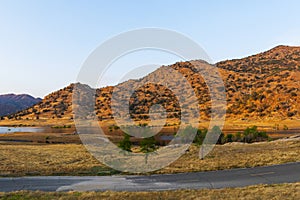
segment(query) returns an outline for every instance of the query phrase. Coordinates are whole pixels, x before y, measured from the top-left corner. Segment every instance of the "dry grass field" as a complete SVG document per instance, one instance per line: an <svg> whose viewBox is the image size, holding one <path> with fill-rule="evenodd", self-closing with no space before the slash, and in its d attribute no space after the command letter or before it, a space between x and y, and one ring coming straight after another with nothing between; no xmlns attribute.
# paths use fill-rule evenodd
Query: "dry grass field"
<svg viewBox="0 0 300 200"><path fill-rule="evenodd" d="M41 127L45 126L62 125L74 125L74 121L69 119L58 119L60 120L49 118L51 119L40 119L28 120L24 119L18 120L13 119L9 120L1 120L0 122L0 126L26 126L37 126L37 127L41 126Z"/></svg>
<svg viewBox="0 0 300 200"><path fill-rule="evenodd" d="M235 168L239 168L260 166L264 166L283 163L300 161L300 142L299 138L294 140L280 140L269 142L263 142L250 144L238 143L230 143L223 145L216 145L212 152L209 153L203 160L199 160L199 149L195 146L191 146L190 151L180 158L175 162L169 166L157 172L158 173L173 173L190 171L202 171L219 170Z"/></svg>
<svg viewBox="0 0 300 200"><path fill-rule="evenodd" d="M77 144L0 144L0 163L0 176L48 175L107 175L117 173L117 172L101 164L87 152L83 145ZM173 173L199 171L218 170L245 167L252 167L277 164L300 161L300 138L293 139L285 139L268 142L263 142L250 144L236 143L230 143L223 145L216 145L213 151L208 154L209 155L202 160L199 159L199 148L193 144L189 151L176 161L167 167L154 173Z"/></svg>
<svg viewBox="0 0 300 200"><path fill-rule="evenodd" d="M185 200L194 199L208 200L212 199L235 200L249 200L255 199L259 200L263 199L267 200L274 199L280 199L291 200L300 199L300 183L293 183L289 184L263 185L252 186L240 188L211 189L195 190L186 190L164 191L142 192L115 192L111 191L101 192L33 192L24 191L7 193L0 193L0 198L4 200L8 200L15 199L13 200L34 199L40 200L57 199L66 200L77 199L81 200L100 199L119 200L123 199L130 200L142 199L153 200L158 200L162 199L166 200L170 199L187 199Z"/></svg>
<svg viewBox="0 0 300 200"><path fill-rule="evenodd" d="M48 144L46 143L55 144L70 144L68 143L77 144L81 144L81 142L79 136L71 133L32 133L26 132L28 133L22 132L17 132L19 133L1 134L0 135L0 142L5 143L13 143L22 142L22 144L32 144L37 143L42 144L40 143Z"/></svg>

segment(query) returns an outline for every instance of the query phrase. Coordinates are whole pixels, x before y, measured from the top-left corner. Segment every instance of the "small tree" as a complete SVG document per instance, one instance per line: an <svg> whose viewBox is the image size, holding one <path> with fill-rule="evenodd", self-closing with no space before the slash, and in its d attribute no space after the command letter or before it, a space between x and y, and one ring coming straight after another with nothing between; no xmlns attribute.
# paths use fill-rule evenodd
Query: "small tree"
<svg viewBox="0 0 300 200"><path fill-rule="evenodd" d="M140 144L141 148L141 151L145 153L148 153L153 152L157 149L156 142L155 138L152 136L153 137L145 138L143 139Z"/></svg>
<svg viewBox="0 0 300 200"><path fill-rule="evenodd" d="M180 137L181 142L184 144L190 143L192 141L196 142L195 141L195 134L202 134L201 131L202 130L199 130L190 125L187 126L177 134L177 137ZM197 135L196 136L197 138Z"/></svg>
<svg viewBox="0 0 300 200"><path fill-rule="evenodd" d="M226 139L224 134L220 128L218 127L220 126L214 126L211 131L211 134L217 136L219 136L217 143L218 144L223 144L227 141L224 140Z"/></svg>
<svg viewBox="0 0 300 200"><path fill-rule="evenodd" d="M251 127L248 127L245 129L243 135L244 133L244 140L246 143L250 143L254 141L255 135L257 132L257 127L255 126Z"/></svg>
<svg viewBox="0 0 300 200"><path fill-rule="evenodd" d="M263 131L259 131L257 130L257 126L254 126L246 128L243 134L244 134L244 142L250 143L252 142L259 141L263 140L268 139L268 135Z"/></svg>
<svg viewBox="0 0 300 200"><path fill-rule="evenodd" d="M197 133L193 142L197 145L200 145L198 146L202 145L207 133L207 129L202 129L204 130L199 129L198 128Z"/></svg>
<svg viewBox="0 0 300 200"><path fill-rule="evenodd" d="M233 142L233 136L234 138L233 134L227 134L226 138L226 142Z"/></svg>
<svg viewBox="0 0 300 200"><path fill-rule="evenodd" d="M119 146L118 144L119 148L120 148L125 151L131 152L132 141L131 143L130 138L130 136L129 135L125 133L123 140L119 142Z"/></svg>
<svg viewBox="0 0 300 200"><path fill-rule="evenodd" d="M237 132L234 137L234 141L239 142L243 141L243 137L241 132Z"/></svg>
<svg viewBox="0 0 300 200"><path fill-rule="evenodd" d="M217 144L225 144L226 142L226 138L224 134L224 133L221 132L221 133L217 142Z"/></svg>

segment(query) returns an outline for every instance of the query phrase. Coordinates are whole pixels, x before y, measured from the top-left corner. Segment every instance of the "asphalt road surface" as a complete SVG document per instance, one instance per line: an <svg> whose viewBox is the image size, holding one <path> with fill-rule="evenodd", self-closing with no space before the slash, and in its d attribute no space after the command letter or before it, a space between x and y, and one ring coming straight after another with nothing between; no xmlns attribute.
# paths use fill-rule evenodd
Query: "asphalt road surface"
<svg viewBox="0 0 300 200"><path fill-rule="evenodd" d="M140 191L163 190L188 189L214 188L237 187L259 184L292 183L291 182L300 182L300 162L276 165L265 167L248 168L216 171L204 172L169 174L145 176L101 176L97 177L51 176L27 177L13 178L0 178L0 191L5 192L23 190L57 191L102 191L106 190L125 191Z"/></svg>

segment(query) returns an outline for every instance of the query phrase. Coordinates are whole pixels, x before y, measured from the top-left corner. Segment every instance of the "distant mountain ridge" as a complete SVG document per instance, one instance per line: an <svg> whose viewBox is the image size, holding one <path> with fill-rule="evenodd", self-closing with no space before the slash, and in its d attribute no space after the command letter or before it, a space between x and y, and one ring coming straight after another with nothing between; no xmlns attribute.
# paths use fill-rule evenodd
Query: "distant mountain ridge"
<svg viewBox="0 0 300 200"><path fill-rule="evenodd" d="M14 94L2 94L4 95L0 95L0 114L1 118L3 116L10 115L28 108L38 103L43 100L40 98L35 98L27 94L22 94L18 95Z"/></svg>
<svg viewBox="0 0 300 200"><path fill-rule="evenodd" d="M240 59L222 61L215 64L218 69L223 80L226 91L227 106L226 119L253 119L258 120L273 119L277 119L281 120L291 118L296 119L300 119L300 47L278 46L270 50ZM182 84L176 75L170 74L162 73L164 68L169 67L181 73L193 88L198 100L200 116L202 120L209 120L211 107L210 94L207 86L201 75L197 72L191 62L187 61L185 62L178 62L169 66L163 66L144 77L137 80L131 80L121 83L125 89L120 90L118 87L112 86L96 89L95 111L100 121L101 120L113 119L111 107L110 106L113 92L121 97L125 94L127 88L135 88L138 84L147 81L163 80L167 76L172 76L174 81L173 88ZM130 99L130 115L137 120L144 120L148 118L149 108L154 104L161 104L167 111L168 118L180 118L183 114L180 107L189 106L191 101L190 94L185 94L185 104L179 105L177 99L172 92L158 82L157 84L147 84L137 89ZM48 95L39 103L33 107L22 111L10 117L17 119L59 119L64 118L69 119L73 119L72 102L73 91L76 84L71 85ZM193 112L197 112L197 108L192 108Z"/></svg>

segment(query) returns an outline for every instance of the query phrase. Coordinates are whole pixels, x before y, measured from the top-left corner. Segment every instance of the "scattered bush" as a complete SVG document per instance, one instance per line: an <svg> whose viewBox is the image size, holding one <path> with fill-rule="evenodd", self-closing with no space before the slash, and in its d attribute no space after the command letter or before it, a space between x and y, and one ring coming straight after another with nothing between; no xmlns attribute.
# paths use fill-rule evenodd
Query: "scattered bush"
<svg viewBox="0 0 300 200"><path fill-rule="evenodd" d="M225 135L220 129L218 126L214 127L210 133L211 134L216 134L220 135L217 144L223 144L231 142L244 142L249 143L263 141L268 140L269 138L266 132L262 131L258 131L256 126L249 127L242 132L244 133L238 132L235 134L229 134ZM195 138L194 141L195 144L200 145L202 144L205 137L208 131L206 129L202 130L199 129Z"/></svg>
<svg viewBox="0 0 300 200"><path fill-rule="evenodd" d="M243 133L243 141L249 143L261 141L268 139L268 135L263 131L259 131L257 130L257 126L251 126L253 127L248 127Z"/></svg>
<svg viewBox="0 0 300 200"><path fill-rule="evenodd" d="M119 146L118 144L119 148L120 148L125 151L131 152L131 148L132 144L130 140L130 136L127 134L125 134L123 140L119 142Z"/></svg>
<svg viewBox="0 0 300 200"><path fill-rule="evenodd" d="M59 129L64 128L71 128L71 125L64 125L60 126L58 125L56 126L52 126L51 128Z"/></svg>
<svg viewBox="0 0 300 200"><path fill-rule="evenodd" d="M203 142L205 138L207 133L207 129L202 129L204 130L199 129L198 128L197 133L193 142L194 143L197 145L202 145Z"/></svg>
<svg viewBox="0 0 300 200"><path fill-rule="evenodd" d="M145 153L147 153L154 152L157 148L157 143L154 137L152 136L153 137L145 138L143 139L140 144L141 148L141 151Z"/></svg>

